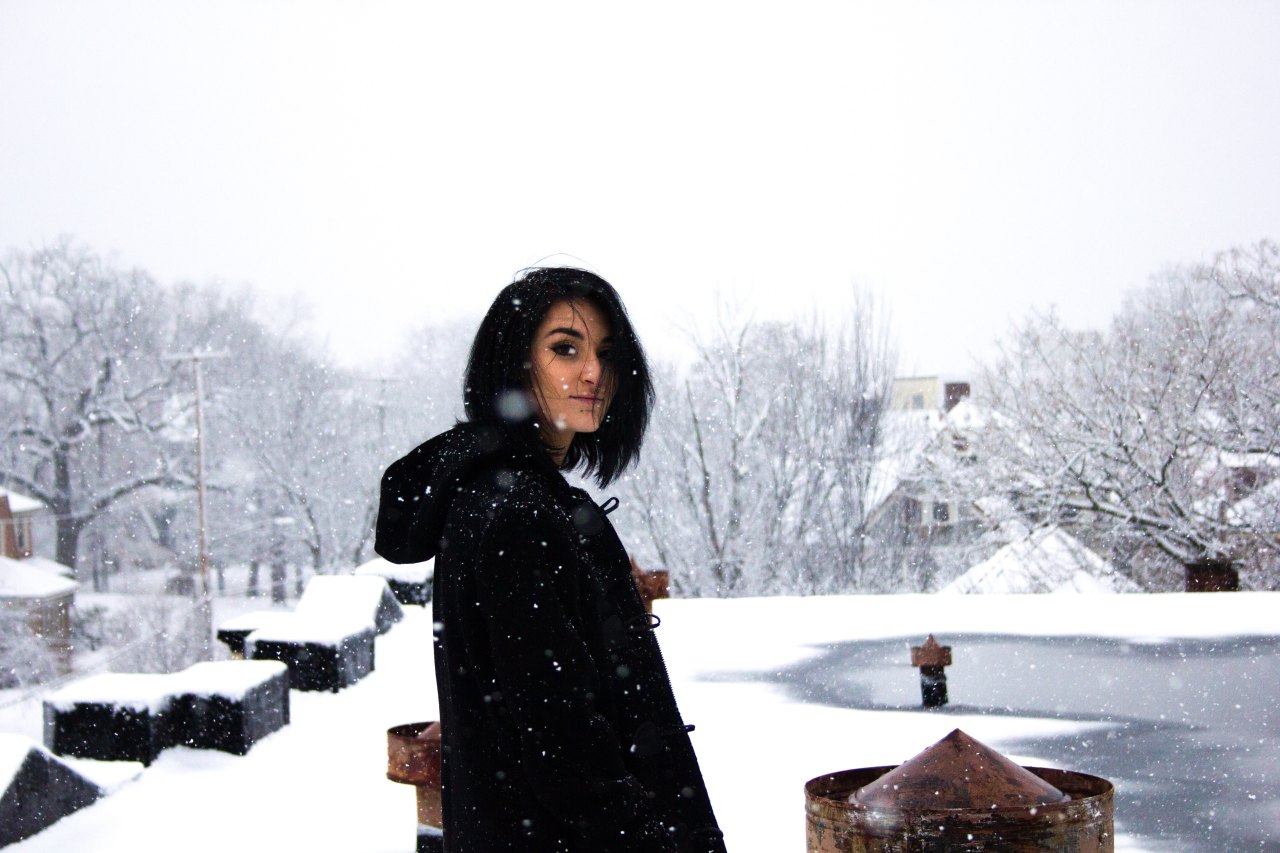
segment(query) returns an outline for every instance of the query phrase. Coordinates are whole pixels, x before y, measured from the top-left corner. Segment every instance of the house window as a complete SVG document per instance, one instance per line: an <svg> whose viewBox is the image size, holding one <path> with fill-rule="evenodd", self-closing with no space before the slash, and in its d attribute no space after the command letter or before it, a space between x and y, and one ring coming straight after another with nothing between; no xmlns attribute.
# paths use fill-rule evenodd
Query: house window
<svg viewBox="0 0 1280 853"><path fill-rule="evenodd" d="M910 525L919 525L922 519L922 509L921 504L917 499L909 498L904 498L903 505L903 519L905 524Z"/></svg>
<svg viewBox="0 0 1280 853"><path fill-rule="evenodd" d="M932 504L932 517L935 522L947 522L951 519L949 504L938 501Z"/></svg>
<svg viewBox="0 0 1280 853"><path fill-rule="evenodd" d="M28 556L31 548L30 539L30 520L23 520L14 520L12 523L14 527L15 535L15 545L18 556Z"/></svg>
<svg viewBox="0 0 1280 853"><path fill-rule="evenodd" d="M914 410L920 410L924 409L925 403L924 394L920 393L912 394L911 403L911 408Z"/></svg>

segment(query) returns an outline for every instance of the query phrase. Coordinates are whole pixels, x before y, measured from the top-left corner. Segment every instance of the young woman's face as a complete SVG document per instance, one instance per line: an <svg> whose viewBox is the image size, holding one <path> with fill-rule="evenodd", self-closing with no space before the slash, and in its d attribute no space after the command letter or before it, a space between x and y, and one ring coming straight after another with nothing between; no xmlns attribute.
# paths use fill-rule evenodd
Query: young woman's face
<svg viewBox="0 0 1280 853"><path fill-rule="evenodd" d="M607 320L593 304L585 300L576 302L560 301L552 304L535 333L531 355L531 383L535 404L542 414L544 437L552 448L564 450L578 432L593 432L599 427L611 401L615 382L608 361L612 340Z"/></svg>

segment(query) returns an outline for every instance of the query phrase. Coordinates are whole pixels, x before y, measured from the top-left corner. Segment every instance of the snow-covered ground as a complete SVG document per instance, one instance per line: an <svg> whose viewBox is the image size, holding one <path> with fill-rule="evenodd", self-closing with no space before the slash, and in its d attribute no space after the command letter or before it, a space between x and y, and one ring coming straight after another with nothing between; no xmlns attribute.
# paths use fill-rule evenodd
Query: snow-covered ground
<svg viewBox="0 0 1280 853"><path fill-rule="evenodd" d="M1093 773L1087 739L1107 723L1085 719L908 710L859 710L823 705L776 682L779 673L819 657L835 643L870 640L1000 634L1044 638L1094 637L1154 644L1171 638L1270 637L1280 636L1280 593L1185 595L901 596L658 601L659 633L686 720L698 725L693 737L730 850L736 853L801 853L804 849L803 783L832 770L900 763L957 727L997 748L1049 737L1080 737L1078 759L1069 769ZM436 717L430 646L430 613L410 606L405 620L377 640L377 671L339 694L292 693L292 724L258 743L246 757L180 748L168 750L150 767L73 761L84 772L113 787L111 796L10 849L17 853L188 851L254 851L305 850L321 853L409 853L414 847L414 790L386 780L385 730L393 725ZM0 728L40 738L40 706L34 701L0 711ZM1118 850L1130 853L1178 849L1126 831L1124 811L1118 809ZM1259 851L1280 843L1280 816L1273 791L1257 803L1272 828ZM882 677L917 684L903 647L901 669L887 669ZM1280 773L1275 733L1264 745L1273 781ZM1008 753L1023 764L1062 764L1038 755Z"/></svg>

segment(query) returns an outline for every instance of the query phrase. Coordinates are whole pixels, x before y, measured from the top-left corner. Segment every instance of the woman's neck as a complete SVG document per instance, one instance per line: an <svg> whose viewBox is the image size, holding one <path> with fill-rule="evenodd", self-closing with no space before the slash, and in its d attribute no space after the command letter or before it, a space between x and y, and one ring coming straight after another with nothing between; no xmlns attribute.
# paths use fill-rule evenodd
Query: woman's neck
<svg viewBox="0 0 1280 853"><path fill-rule="evenodd" d="M573 437L572 433L568 434L558 431L553 432L545 428L540 428L539 433L541 444L558 468L563 464Z"/></svg>

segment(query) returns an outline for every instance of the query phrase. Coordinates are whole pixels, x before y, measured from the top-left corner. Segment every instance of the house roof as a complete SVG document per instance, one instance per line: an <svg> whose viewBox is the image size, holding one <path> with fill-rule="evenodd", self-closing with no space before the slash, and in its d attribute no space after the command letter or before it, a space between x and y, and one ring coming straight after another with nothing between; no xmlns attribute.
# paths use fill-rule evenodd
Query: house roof
<svg viewBox="0 0 1280 853"><path fill-rule="evenodd" d="M48 558L37 555L20 558L22 565L26 567L38 569L53 575L70 579L74 579L74 570L64 564Z"/></svg>
<svg viewBox="0 0 1280 853"><path fill-rule="evenodd" d="M45 508L44 503L40 501L23 494L0 488L0 496L7 496L9 500L11 512L15 514L32 512L40 510Z"/></svg>
<svg viewBox="0 0 1280 853"><path fill-rule="evenodd" d="M51 561L42 559L33 565L33 560L18 560L0 556L0 599L47 599L59 597L73 593L78 589L79 584L46 568L46 564L59 565Z"/></svg>
<svg viewBox="0 0 1280 853"><path fill-rule="evenodd" d="M884 433L884 455L876 464L871 474L867 500L869 511L876 512L892 497L897 489L917 476L927 454L944 441L949 443L956 437L982 429L992 418L991 413L966 398L960 401L947 412L937 409L891 411L886 414Z"/></svg>
<svg viewBox="0 0 1280 853"><path fill-rule="evenodd" d="M941 593L1109 593L1138 591L1136 585L1116 571L1111 564L1055 525L1033 529L1003 547L985 561L977 564L942 589Z"/></svg>

